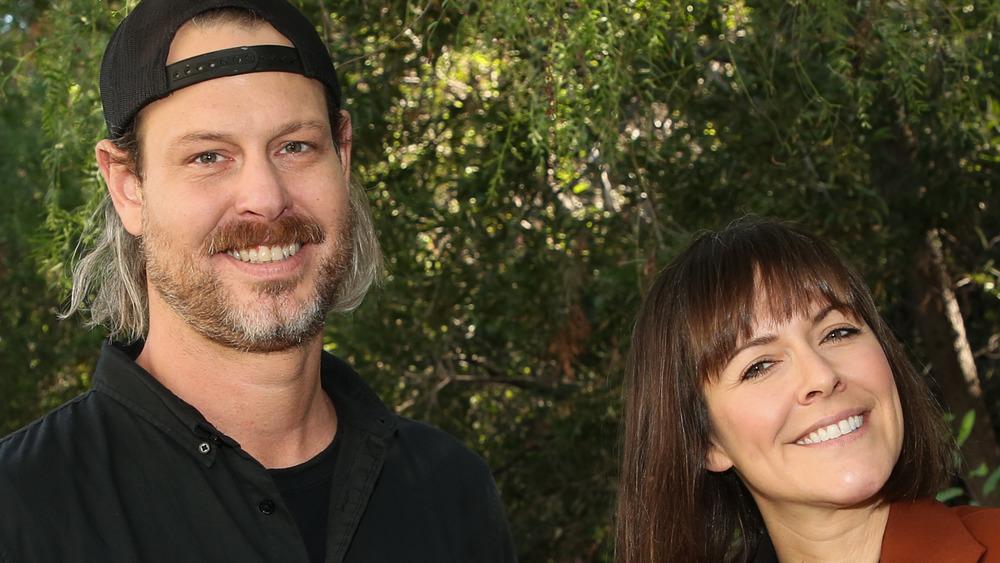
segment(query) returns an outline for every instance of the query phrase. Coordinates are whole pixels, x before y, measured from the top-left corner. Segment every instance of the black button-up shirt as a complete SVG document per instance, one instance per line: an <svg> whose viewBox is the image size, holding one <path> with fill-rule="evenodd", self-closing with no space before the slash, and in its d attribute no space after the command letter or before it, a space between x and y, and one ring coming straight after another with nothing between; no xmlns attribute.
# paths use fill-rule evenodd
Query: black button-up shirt
<svg viewBox="0 0 1000 563"><path fill-rule="evenodd" d="M0 441L0 562L255 562L307 562L308 558L302 537L269 472L230 438L218 431L193 407L179 399L133 362L141 347L106 344L95 372L93 389ZM482 460L444 432L391 413L352 369L330 354L322 358L322 384L337 408L340 448L330 497L326 553L327 562L504 562L516 560L507 522L493 479Z"/></svg>

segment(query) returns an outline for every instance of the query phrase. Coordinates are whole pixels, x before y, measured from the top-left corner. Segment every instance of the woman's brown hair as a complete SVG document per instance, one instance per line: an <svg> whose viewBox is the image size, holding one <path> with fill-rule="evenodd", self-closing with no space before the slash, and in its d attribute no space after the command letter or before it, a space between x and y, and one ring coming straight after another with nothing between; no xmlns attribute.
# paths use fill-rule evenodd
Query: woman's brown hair
<svg viewBox="0 0 1000 563"><path fill-rule="evenodd" d="M902 453L880 494L882 502L934 496L950 479L954 462L953 446L940 411L929 390L878 313L866 283L822 239L785 224L757 220L741 222L719 232L701 236L677 256L656 278L639 311L628 361L624 389L625 416L622 434L623 450L617 516L616 558L623 563L661 561L710 562L751 560L765 528L752 497L732 469L718 474L705 468L711 428L703 392L705 381L718 375L737 343L749 339L755 317L761 313L780 321L805 313L814 303L829 304L864 321L878 338L891 366L903 411L904 424Z"/></svg>

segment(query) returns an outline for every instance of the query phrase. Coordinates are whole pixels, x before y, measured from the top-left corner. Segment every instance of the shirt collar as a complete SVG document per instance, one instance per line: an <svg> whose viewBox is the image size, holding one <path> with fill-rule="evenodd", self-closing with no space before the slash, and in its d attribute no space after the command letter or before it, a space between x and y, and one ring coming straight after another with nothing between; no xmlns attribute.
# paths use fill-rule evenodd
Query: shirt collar
<svg viewBox="0 0 1000 563"><path fill-rule="evenodd" d="M145 344L141 340L128 344L105 341L94 375L94 389L106 394L132 410L175 440L184 448L206 465L213 464L219 446L231 447L245 455L238 443L218 430L193 406L180 399L135 362ZM331 398L337 411L338 423L372 434L379 438L386 438L396 432L395 417L373 391L349 365L325 351L321 360L321 378L323 388Z"/></svg>
<svg viewBox="0 0 1000 563"><path fill-rule="evenodd" d="M951 508L933 499L921 499L914 501L899 501L892 503L883 538L881 557L883 563L918 561L947 561L955 563L974 563L979 561L986 550L969 531L958 514Z"/></svg>
<svg viewBox="0 0 1000 563"><path fill-rule="evenodd" d="M890 505L890 511L883 537L880 561L884 563L900 563L914 561L943 561L976 563L986 550L966 528L959 517L949 507L932 499L921 499L916 501L898 501ZM777 556L769 535L765 533L760 541L753 563L778 563Z"/></svg>
<svg viewBox="0 0 1000 563"><path fill-rule="evenodd" d="M380 399L372 389L346 362L331 354L324 352L321 359L321 373L322 387L332 399L337 413L339 423L347 424L386 439L397 431L396 417Z"/></svg>

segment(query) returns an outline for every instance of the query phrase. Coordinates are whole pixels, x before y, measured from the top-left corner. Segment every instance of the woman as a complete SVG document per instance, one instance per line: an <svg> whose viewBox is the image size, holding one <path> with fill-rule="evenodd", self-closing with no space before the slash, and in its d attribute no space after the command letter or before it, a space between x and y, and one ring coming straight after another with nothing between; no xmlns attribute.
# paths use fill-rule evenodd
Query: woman
<svg viewBox="0 0 1000 563"><path fill-rule="evenodd" d="M969 508L950 509L932 499L951 477L956 453L935 401L878 314L864 282L819 238L781 224L753 221L700 237L661 272L643 303L636 325L625 386L626 411L618 517L617 555L621 562L676 561L1000 561L1000 510Z"/></svg>

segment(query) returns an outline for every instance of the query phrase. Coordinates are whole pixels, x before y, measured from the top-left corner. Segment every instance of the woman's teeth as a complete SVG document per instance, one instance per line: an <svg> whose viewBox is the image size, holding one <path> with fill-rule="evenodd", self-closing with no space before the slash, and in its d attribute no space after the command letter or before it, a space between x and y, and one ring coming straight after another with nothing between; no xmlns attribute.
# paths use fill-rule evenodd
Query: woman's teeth
<svg viewBox="0 0 1000 563"><path fill-rule="evenodd" d="M294 255L300 250L301 246L298 242L282 246L261 246L254 248L227 251L227 254L237 259L245 262L256 263L278 262L286 259Z"/></svg>
<svg viewBox="0 0 1000 563"><path fill-rule="evenodd" d="M800 445L806 445L819 443L834 439L853 432L861 427L864 419L863 415L855 415L810 433L809 435L795 442Z"/></svg>

